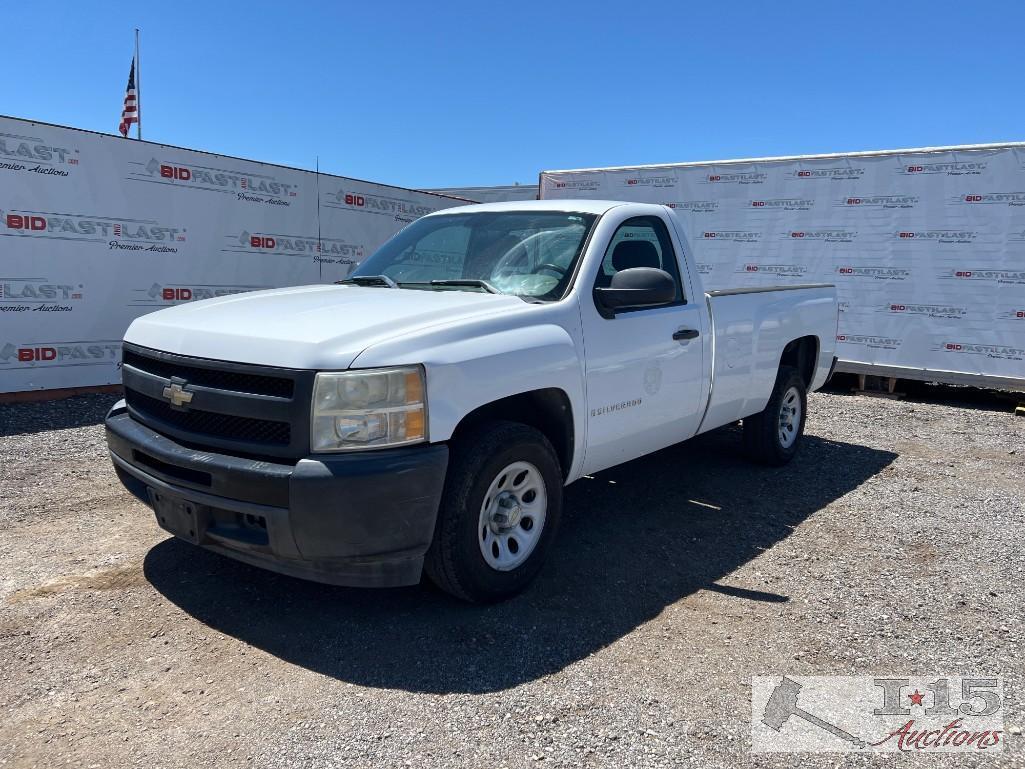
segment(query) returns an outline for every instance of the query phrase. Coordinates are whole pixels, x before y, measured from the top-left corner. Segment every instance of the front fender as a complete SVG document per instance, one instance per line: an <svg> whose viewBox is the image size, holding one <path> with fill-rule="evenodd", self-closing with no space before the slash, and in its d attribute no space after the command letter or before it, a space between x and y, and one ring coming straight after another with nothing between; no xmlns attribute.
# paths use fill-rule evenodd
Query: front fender
<svg viewBox="0 0 1025 769"><path fill-rule="evenodd" d="M570 333L560 325L548 322L513 328L497 329L454 340L450 334L441 334L432 339L396 340L370 348L357 357L352 367L359 368L420 363L426 368L429 438L432 443L449 440L463 417L479 407L506 397L544 388L557 388L565 392L572 406L574 426L574 460L569 472L569 480L577 476L586 438L583 372L580 354Z"/></svg>

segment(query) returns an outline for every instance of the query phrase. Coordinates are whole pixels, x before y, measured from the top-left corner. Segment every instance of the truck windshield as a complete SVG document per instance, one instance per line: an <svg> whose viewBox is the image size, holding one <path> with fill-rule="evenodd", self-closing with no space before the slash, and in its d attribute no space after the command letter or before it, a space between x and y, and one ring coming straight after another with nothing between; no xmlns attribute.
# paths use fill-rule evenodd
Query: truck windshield
<svg viewBox="0 0 1025 769"><path fill-rule="evenodd" d="M435 290L493 291L519 296L529 301L554 301L564 295L589 232L597 217L591 214L544 211L455 213L421 218L405 228L364 261L348 279L368 286L374 276L384 276L376 285L388 285L391 281L400 288Z"/></svg>

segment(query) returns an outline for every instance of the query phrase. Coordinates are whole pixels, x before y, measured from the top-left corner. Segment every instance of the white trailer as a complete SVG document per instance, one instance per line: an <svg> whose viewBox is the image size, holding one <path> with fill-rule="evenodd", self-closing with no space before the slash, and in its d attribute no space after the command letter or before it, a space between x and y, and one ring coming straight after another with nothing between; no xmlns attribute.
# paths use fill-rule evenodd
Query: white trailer
<svg viewBox="0 0 1025 769"><path fill-rule="evenodd" d="M684 222L703 281L708 289L788 283L828 282L837 284L840 306L837 345L840 371L1017 390L1025 389L1025 144L1014 143L541 172L539 197L617 199L667 204Z"/></svg>

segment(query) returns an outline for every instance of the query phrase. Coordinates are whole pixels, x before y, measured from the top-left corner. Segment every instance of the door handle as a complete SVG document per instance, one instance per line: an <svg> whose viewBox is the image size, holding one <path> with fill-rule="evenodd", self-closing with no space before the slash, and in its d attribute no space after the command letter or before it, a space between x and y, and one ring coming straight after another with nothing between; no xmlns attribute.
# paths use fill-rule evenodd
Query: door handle
<svg viewBox="0 0 1025 769"><path fill-rule="evenodd" d="M673 340L680 341L693 339L699 337L699 331L696 329L681 329L674 332L672 336Z"/></svg>

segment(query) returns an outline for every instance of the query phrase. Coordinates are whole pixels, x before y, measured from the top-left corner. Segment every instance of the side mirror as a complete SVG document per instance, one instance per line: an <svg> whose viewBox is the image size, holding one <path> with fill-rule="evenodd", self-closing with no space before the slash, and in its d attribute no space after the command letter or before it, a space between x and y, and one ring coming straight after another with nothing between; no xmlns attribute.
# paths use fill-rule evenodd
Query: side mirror
<svg viewBox="0 0 1025 769"><path fill-rule="evenodd" d="M674 301L677 295L677 288L674 280L670 274L661 269L646 267L636 267L617 272L612 278L611 285L606 288L594 288L594 295L597 308L602 317L614 318L616 311L668 304Z"/></svg>

